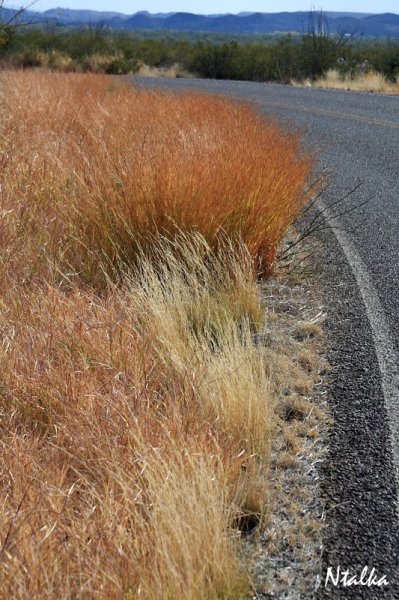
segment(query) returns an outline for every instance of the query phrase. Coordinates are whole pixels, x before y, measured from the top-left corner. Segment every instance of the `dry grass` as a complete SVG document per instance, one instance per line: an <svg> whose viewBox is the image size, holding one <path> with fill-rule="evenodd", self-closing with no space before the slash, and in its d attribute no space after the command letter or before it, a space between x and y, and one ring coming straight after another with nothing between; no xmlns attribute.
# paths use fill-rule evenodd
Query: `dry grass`
<svg viewBox="0 0 399 600"><path fill-rule="evenodd" d="M245 514L265 515L269 509L268 469L278 380L274 377L267 351L252 344L252 333L262 312L250 258L243 249L240 256L227 248L216 258L199 235L170 243L159 241L157 267L143 257L140 270L123 289L111 288L104 297L75 288L64 292L54 286L14 287L1 309L2 350L1 409L2 419L2 570L0 586L4 598L84 597L96 594L106 598L242 598L249 583L238 558L238 534L234 527ZM182 255L189 272L180 269ZM177 243L179 262L174 258Z"/></svg>
<svg viewBox="0 0 399 600"><path fill-rule="evenodd" d="M38 69L43 70L49 70L64 73L74 73L131 74L136 73L139 67L139 63L134 59L127 59L122 53L117 51L105 54L101 53L93 53L76 58L72 58L68 53L56 49L44 51L32 49L27 49L26 51L22 51L3 56L0 62L0 70ZM174 76L178 76L179 71L177 70Z"/></svg>
<svg viewBox="0 0 399 600"><path fill-rule="evenodd" d="M356 77L346 76L342 77L338 71L334 69L330 69L323 78L316 81L313 85L316 87L368 92L375 92L387 94L399 94L399 82L393 83L388 81L382 74L372 71L362 74L357 75Z"/></svg>
<svg viewBox="0 0 399 600"><path fill-rule="evenodd" d="M0 211L0 327L1 335L0 416L2 460L0 464L0 597L22 599L56 598L230 599L245 598L249 579L239 558L240 526L246 514L261 519L270 511L268 469L279 395L300 376L305 388L314 377L302 365L297 341L274 350L254 343L254 334L263 331L265 316L254 271L254 258L270 271L279 239L304 202L303 187L310 169L310 158L299 156L299 139L264 121L248 107L217 98L188 95L179 97L135 91L104 77L40 73L8 73L1 77L0 154L1 172Z"/></svg>
<svg viewBox="0 0 399 600"><path fill-rule="evenodd" d="M186 70L182 68L179 64L175 64L171 67L167 68L152 67L145 64L141 64L136 74L142 76L146 77L175 78L193 78L193 74Z"/></svg>
<svg viewBox="0 0 399 600"><path fill-rule="evenodd" d="M303 190L309 176L312 162L309 156L300 154L300 139L291 133L283 133L248 106L220 98L192 94L174 95L131 90L128 85L104 76L21 72L2 75L2 85L8 89L2 108L3 134L2 138L3 208L6 214L11 210L19 227L23 227L36 248L46 248L46 255L64 271L79 273L81 280L104 285L104 276L99 269L99 259L105 264L107 274L113 276L122 263L132 264L137 254L137 245L158 231L174 235L177 229L199 231L214 248L221 231L230 236L240 235L265 273L273 267L277 244L306 201ZM29 249L30 257L20 257L27 277L33 254L37 263L37 252ZM8 230L6 235L16 238L17 232Z"/></svg>

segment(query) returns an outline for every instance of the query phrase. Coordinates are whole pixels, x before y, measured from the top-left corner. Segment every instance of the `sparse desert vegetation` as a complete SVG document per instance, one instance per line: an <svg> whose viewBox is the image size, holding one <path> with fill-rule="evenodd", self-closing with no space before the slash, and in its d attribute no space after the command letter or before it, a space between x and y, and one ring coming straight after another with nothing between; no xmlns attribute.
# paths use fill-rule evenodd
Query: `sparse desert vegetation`
<svg viewBox="0 0 399 600"><path fill-rule="evenodd" d="M311 17L306 34L242 35L170 32L166 36L165 31L114 30L105 28L74 28L64 27L46 28L39 25L28 27L0 27L0 68L45 68L67 72L91 72L113 74L125 74L139 72L144 75L195 76L204 78L280 82L301 81L309 79L313 82L331 69L354 76L362 73L362 65L367 61L369 68L381 74L390 82L394 82L399 72L399 42L394 39L357 38L353 36L329 34L323 15L316 13Z"/></svg>
<svg viewBox="0 0 399 600"><path fill-rule="evenodd" d="M3 72L0 81L0 290L1 369L0 380L1 451L0 584L1 598L32 599L53 598L234 599L247 597L250 583L240 552L240 539L248 518L263 521L272 509L269 472L273 440L286 412L299 405L300 421L309 413L305 398L318 375L315 353L289 332L275 333L269 342L264 327L277 317L263 303L258 277L273 271L279 241L307 201L306 191L313 159L301 150L300 139L257 114L251 107L221 98L190 94L176 96L133 89L123 82L103 76L30 72ZM296 447L291 440L282 450Z"/></svg>
<svg viewBox="0 0 399 600"><path fill-rule="evenodd" d="M373 71L369 71L365 73L358 73L353 75L342 73L335 69L330 69L323 77L315 81L314 86L322 88L340 89L364 92L375 92L387 94L399 94L399 85L398 81L389 81L383 74Z"/></svg>

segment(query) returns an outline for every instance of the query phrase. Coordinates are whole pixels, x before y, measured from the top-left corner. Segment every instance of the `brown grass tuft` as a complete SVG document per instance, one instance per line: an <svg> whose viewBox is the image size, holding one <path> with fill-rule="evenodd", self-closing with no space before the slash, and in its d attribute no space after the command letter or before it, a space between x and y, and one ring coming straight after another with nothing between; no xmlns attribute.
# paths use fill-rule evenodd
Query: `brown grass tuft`
<svg viewBox="0 0 399 600"><path fill-rule="evenodd" d="M122 264L131 264L136 258L138 245L157 232L174 236L177 230L200 232L214 248L221 233L242 238L265 273L272 269L278 242L306 201L304 189L312 164L310 156L300 154L300 139L291 133L283 132L248 106L220 98L187 93L179 96L134 90L126 84L103 76L36 72L14 72L2 75L2 86L8 90L2 101L2 159L3 177L2 206L5 235L15 245L11 254L23 264L18 270L28 277L49 258L64 272L75 272L85 283L104 285L105 273L113 278ZM31 239L39 255L22 256L18 241L21 234ZM45 256L39 256L45 247Z"/></svg>

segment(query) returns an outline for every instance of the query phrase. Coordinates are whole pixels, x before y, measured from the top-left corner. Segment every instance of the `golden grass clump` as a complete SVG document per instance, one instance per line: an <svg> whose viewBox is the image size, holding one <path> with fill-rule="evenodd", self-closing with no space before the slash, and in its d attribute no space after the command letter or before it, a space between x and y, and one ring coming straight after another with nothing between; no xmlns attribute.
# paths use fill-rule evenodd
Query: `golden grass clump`
<svg viewBox="0 0 399 600"><path fill-rule="evenodd" d="M399 83L390 82L380 73L374 71L370 71L365 73L360 73L354 77L350 75L343 76L335 69L329 69L324 77L321 78L314 83L315 87L349 90L354 91L373 92L391 94L399 94Z"/></svg>
<svg viewBox="0 0 399 600"><path fill-rule="evenodd" d="M303 189L312 161L300 156L297 136L281 132L247 106L221 99L187 94L180 96L145 92L101 76L9 72L1 75L0 122L0 362L0 450L0 599L77 598L195 600L239 599L248 596L249 579L239 551L244 518L263 519L270 509L269 469L277 400L300 368L296 353L282 349L280 354L254 342L266 322L253 262L259 260L265 272L272 268L278 240L304 203ZM303 373L304 385L313 376Z"/></svg>
<svg viewBox="0 0 399 600"><path fill-rule="evenodd" d="M103 76L38 72L10 72L2 75L1 81L7 92L1 104L2 198L3 220L8 251L22 263L20 272L29 278L39 266L41 250L63 271L77 273L84 282L104 285L104 273L114 276L121 265L135 262L138 246L154 233L173 234L177 231L199 231L214 248L220 234L240 236L265 273L272 269L278 242L307 200L304 190L312 164L310 157L301 153L299 136L281 130L249 106L221 98L189 93L178 95L133 89L126 83ZM29 236L36 249L29 257L20 256L19 235Z"/></svg>
<svg viewBox="0 0 399 600"><path fill-rule="evenodd" d="M270 453L273 401L269 393L268 371L261 351L251 343L251 330L260 315L259 293L251 273L251 261L244 251L235 259L233 251L225 248L217 258L199 234L172 242L158 241L157 252L165 257L155 268L142 256L139 271L123 289L111 288L104 297L75 288L66 292L50 285L28 289L14 288L12 298L2 303L0 325L3 339L0 411L2 415L2 545L0 590L14 598L77 597L98 593L107 598L242 598L249 583L238 558L234 524L247 512L262 515L267 509L267 465ZM189 282L186 278L179 261L185 262ZM224 309L213 309L224 297ZM221 326L222 336L215 338Z"/></svg>

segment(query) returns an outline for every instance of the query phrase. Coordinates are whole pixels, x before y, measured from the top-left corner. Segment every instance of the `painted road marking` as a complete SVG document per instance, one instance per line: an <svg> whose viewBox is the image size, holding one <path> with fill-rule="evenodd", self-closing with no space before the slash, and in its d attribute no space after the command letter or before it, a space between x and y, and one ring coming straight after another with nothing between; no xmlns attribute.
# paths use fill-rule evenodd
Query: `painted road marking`
<svg viewBox="0 0 399 600"><path fill-rule="evenodd" d="M342 230L337 218L332 216L325 204L319 200L318 204L329 222L337 240L343 251L350 266L358 286L366 311L367 316L370 324L380 372L382 389L389 423L388 423L392 452L393 463L397 493L396 504L396 511L399 518L399 357L394 344L392 334L376 290L368 273L367 269L348 234Z"/></svg>

